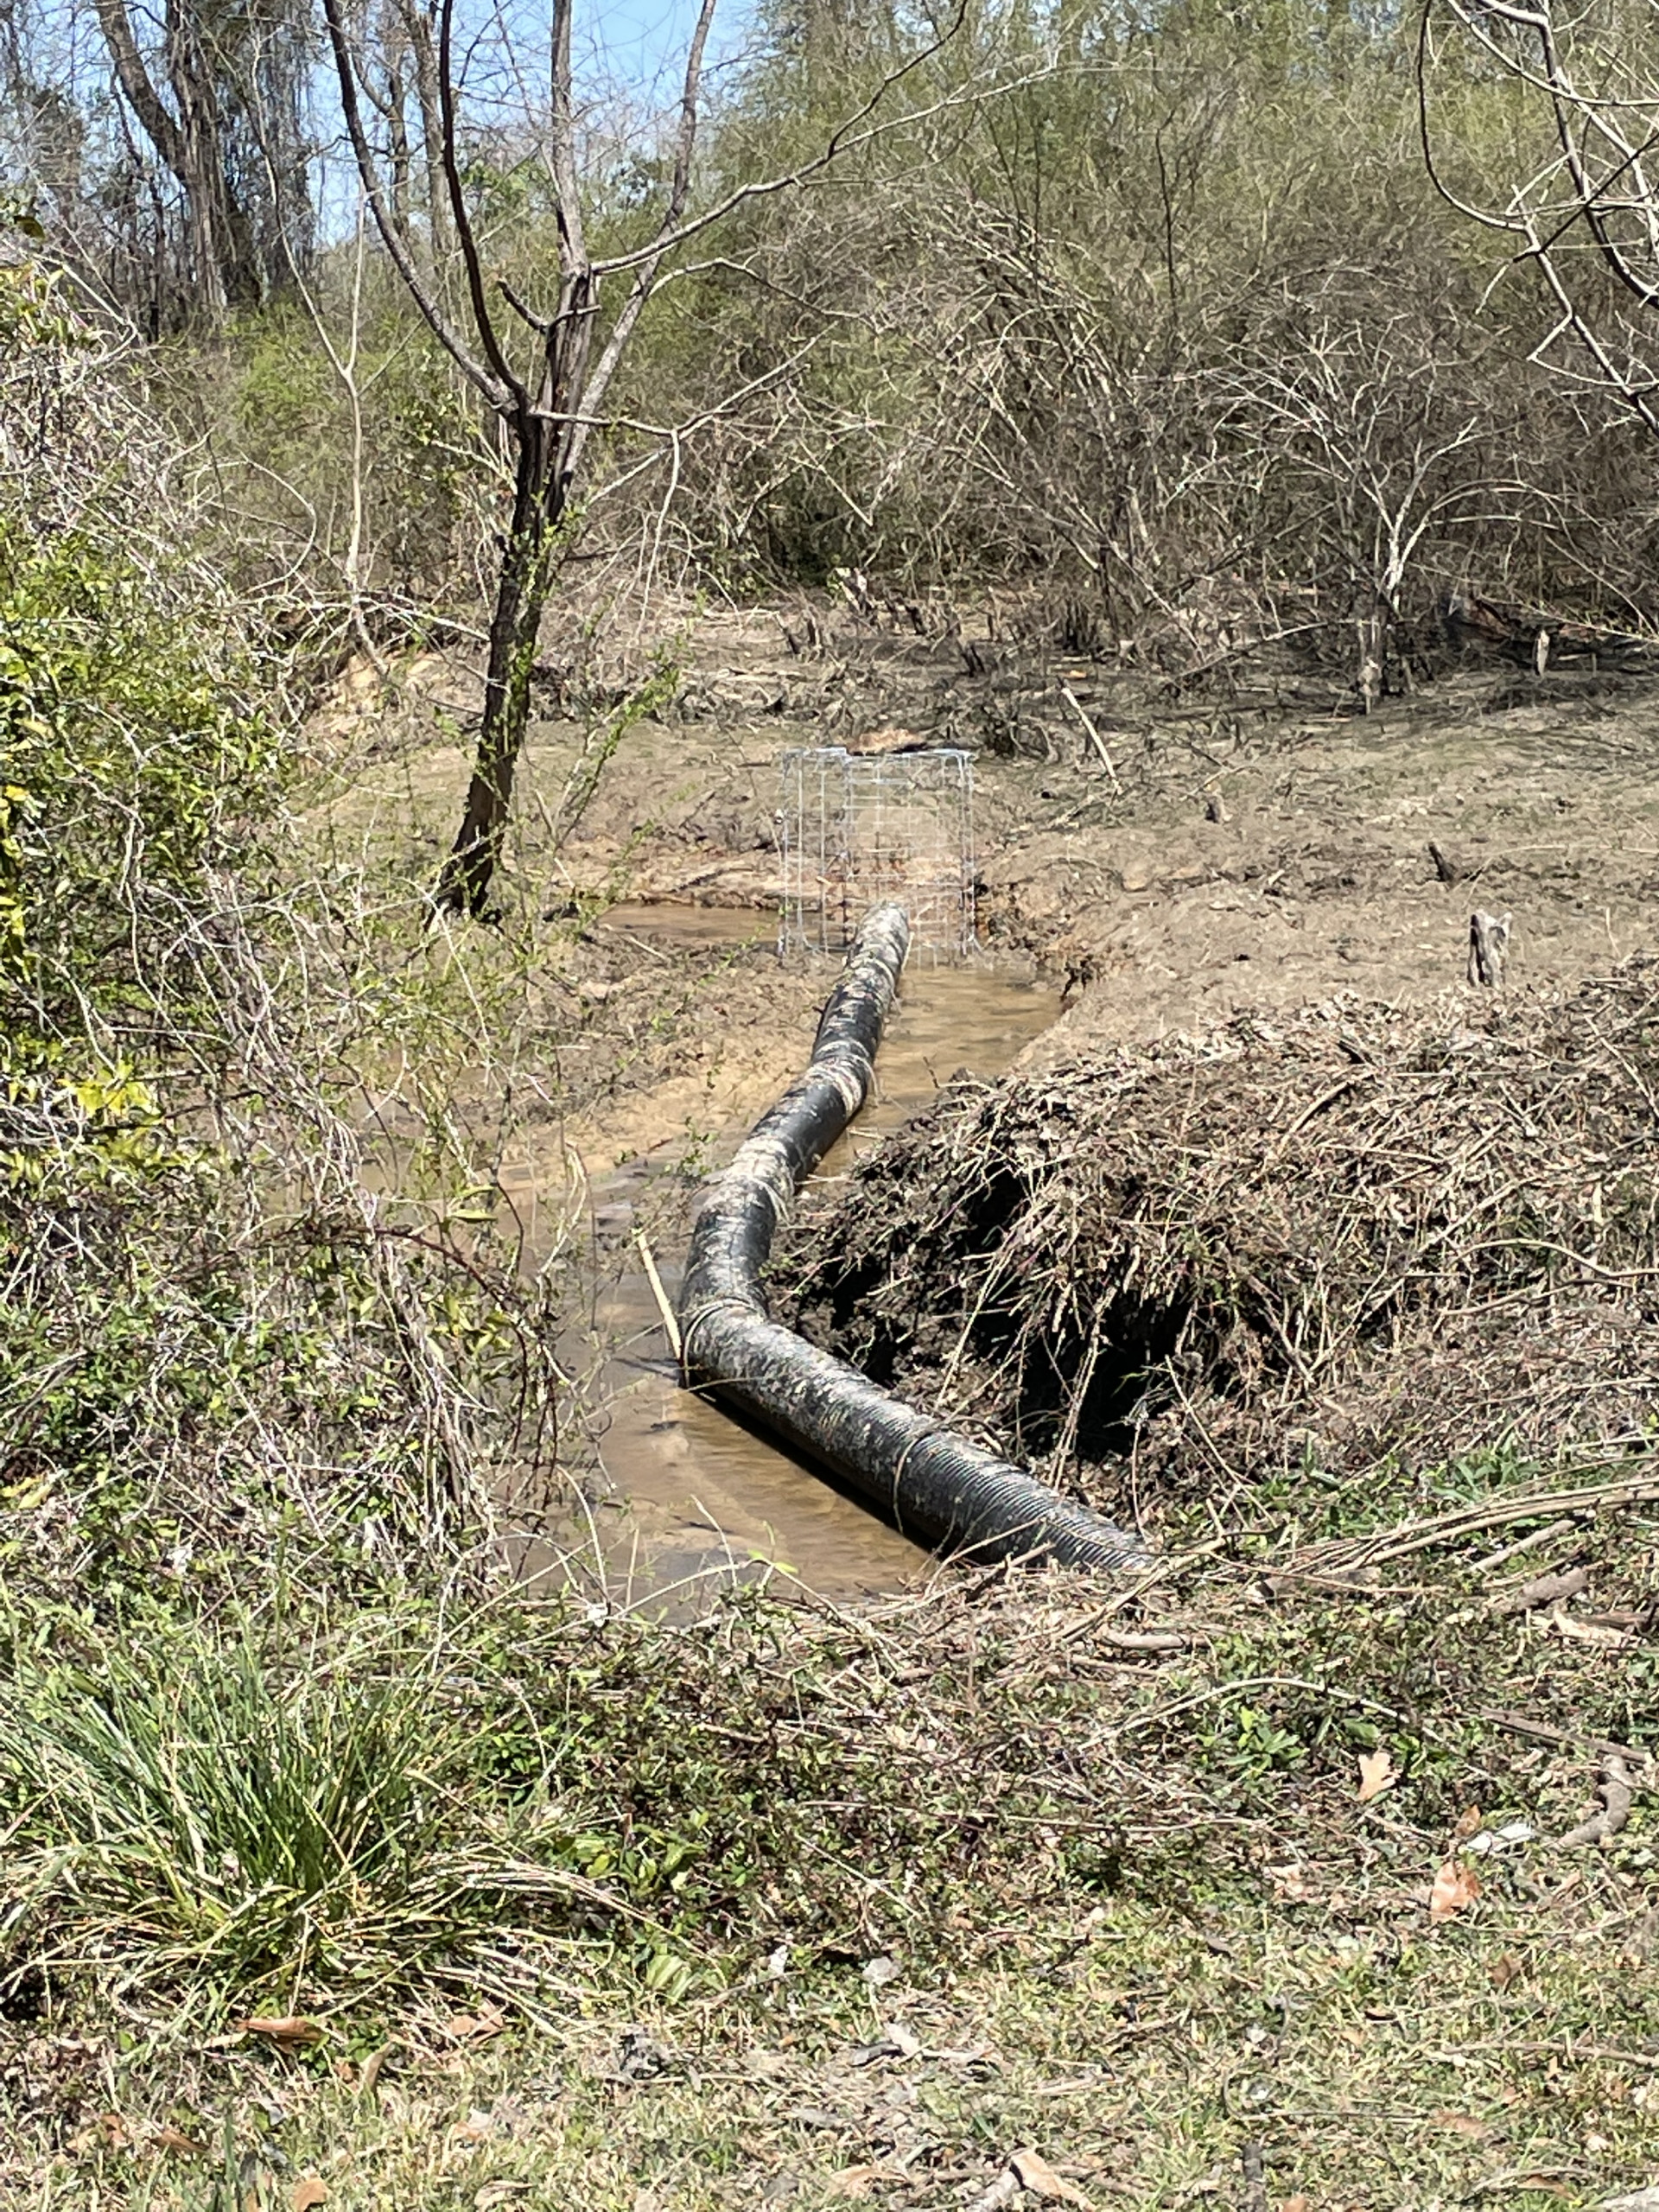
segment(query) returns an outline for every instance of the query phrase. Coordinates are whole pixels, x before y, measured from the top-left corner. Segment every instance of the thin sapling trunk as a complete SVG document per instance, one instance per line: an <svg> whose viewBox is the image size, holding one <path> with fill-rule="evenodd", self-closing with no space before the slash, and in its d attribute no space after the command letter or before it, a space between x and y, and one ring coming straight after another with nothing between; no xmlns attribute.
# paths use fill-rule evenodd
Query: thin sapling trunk
<svg viewBox="0 0 1659 2212"><path fill-rule="evenodd" d="M528 728L531 684L542 620L550 595L566 500L563 483L548 472L546 424L533 422L520 433L512 523L502 559L491 624L482 718L477 753L460 830L436 887L436 904L446 912L485 915L510 816L513 779Z"/></svg>

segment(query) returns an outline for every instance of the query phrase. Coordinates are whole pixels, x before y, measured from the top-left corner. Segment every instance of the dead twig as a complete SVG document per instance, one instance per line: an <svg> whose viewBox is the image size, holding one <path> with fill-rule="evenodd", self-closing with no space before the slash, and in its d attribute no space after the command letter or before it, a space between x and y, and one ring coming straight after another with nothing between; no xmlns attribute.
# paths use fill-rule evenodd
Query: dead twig
<svg viewBox="0 0 1659 2212"><path fill-rule="evenodd" d="M1542 1741L1588 1751L1605 1758L1615 1758L1643 1764L1647 1755L1637 1749L1534 1719L1529 1717L1503 1711L1482 1711L1476 1717L1487 1724Z"/></svg>
<svg viewBox="0 0 1659 2212"><path fill-rule="evenodd" d="M1589 1585L1590 1571L1581 1567L1535 1579L1492 1600L1488 1610L1499 1617L1523 1613L1579 1594Z"/></svg>
<svg viewBox="0 0 1659 2212"><path fill-rule="evenodd" d="M661 1280L651 1248L643 1231L636 1231L635 1241L647 1279L658 1310L675 1357L677 1362L682 1357L682 1341L677 1319Z"/></svg>
<svg viewBox="0 0 1659 2212"><path fill-rule="evenodd" d="M1377 1565L1463 1538L1479 1530L1562 1512L1614 1510L1659 1499L1659 1477L1644 1476L1570 1491L1527 1494L1488 1501L1423 1522L1407 1522L1371 1538L1314 1545L1299 1557L1298 1563L1317 1562L1326 1570L1338 1563Z"/></svg>
<svg viewBox="0 0 1659 2212"><path fill-rule="evenodd" d="M1103 737L1096 726L1082 705L1069 684L1063 683L1060 688L1064 696L1077 715L1094 748L1110 778L1115 791L1121 793L1122 786L1115 765Z"/></svg>

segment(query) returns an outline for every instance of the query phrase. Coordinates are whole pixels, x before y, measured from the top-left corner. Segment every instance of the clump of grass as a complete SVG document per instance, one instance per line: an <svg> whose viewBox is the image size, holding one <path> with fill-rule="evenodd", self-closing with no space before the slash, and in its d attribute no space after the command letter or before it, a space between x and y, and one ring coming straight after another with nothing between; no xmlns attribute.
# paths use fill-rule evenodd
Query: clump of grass
<svg viewBox="0 0 1659 2212"><path fill-rule="evenodd" d="M499 1711L494 1734L480 1734L476 1700L448 1679L461 1654L442 1636L422 1639L410 1621L372 1621L337 1637L281 1637L246 1616L226 1629L187 1625L153 1611L114 1636L74 1628L53 1640L73 1658L19 1654L0 1690L0 1792L16 1808L8 1858L11 1895L6 1936L12 1978L46 1975L60 1986L184 1990L202 2014L325 1992L338 2004L450 1961L494 1932L511 1891L523 1927L601 1897L560 1859L570 1842L526 1776L504 1802L497 1769L505 1745ZM534 1732L523 1720L511 1732L514 1752L526 1753Z"/></svg>
<svg viewBox="0 0 1659 2212"><path fill-rule="evenodd" d="M45 1976L60 2017L120 1994L150 2013L192 1991L196 2010L385 2011L435 1987L481 1989L534 2012L561 1991L705 1993L741 1986L782 1943L801 1961L977 1956L997 1928L1065 1923L1091 1899L1237 1905L1260 1891L1262 1853L1337 1851L1362 1919L1444 1860L1450 1828L1469 1802L1565 1835L1595 1791L1604 1741L1646 1746L1652 1670L1637 1647L1612 1655L1600 1629L1572 1639L1492 1600L1478 1580L1265 1592L1249 1569L1179 1568L1110 1608L1065 1578L994 1593L956 1583L870 1619L823 1618L750 1595L681 1627L555 1607L509 1593L452 1608L409 1594L394 1607L331 1615L321 1604L190 1618L136 1608L116 1627L15 1613L0 1709L0 1797L14 1807L5 1971L15 1987ZM1651 1566L1622 1560L1615 1527L1591 1544L1586 1619L1638 1621L1652 1601ZM1642 1810L1594 1867L1600 1883L1648 1862L1649 1824ZM1386 1751L1391 1785L1378 1813L1353 1811L1359 1757Z"/></svg>

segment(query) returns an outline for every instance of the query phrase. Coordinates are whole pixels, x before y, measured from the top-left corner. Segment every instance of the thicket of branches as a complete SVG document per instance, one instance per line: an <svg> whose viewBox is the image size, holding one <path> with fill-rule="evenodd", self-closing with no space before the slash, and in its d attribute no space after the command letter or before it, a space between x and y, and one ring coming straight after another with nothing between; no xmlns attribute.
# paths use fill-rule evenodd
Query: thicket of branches
<svg viewBox="0 0 1659 2212"><path fill-rule="evenodd" d="M1599 0L1548 71L1529 61L1547 18L1516 10L1397 18L1297 0L1239 10L1172 0L1152 10L975 8L939 23L872 1L762 12L742 60L707 80L688 213L807 169L805 182L743 198L699 239L641 319L595 423L579 524L589 548L621 548L657 575L746 590L855 569L910 589L1042 580L1082 644L1135 642L1181 664L1248 639L1291 636L1344 660L1368 696L1395 679L1440 594L1461 583L1631 623L1651 616L1652 435L1638 345L1649 209L1641 155L1644 6ZM137 162L159 206L177 203L169 321L196 329L156 359L253 508L340 598L385 621L476 603L511 492L495 419L442 353L327 157L341 136L337 107L304 72L321 29L301 12L257 32L231 10L213 30L227 118L276 117L245 196L274 242L259 283L201 274L236 178L193 194L164 125L147 141L111 0L99 0L106 86L51 74L51 43L12 44L35 118L81 105L79 190L35 194L63 251L154 327L135 260L88 248L89 217ZM467 308L450 181L474 232L489 298L556 296L564 219L535 70L545 28L479 35L451 90L452 181L445 174L441 8L405 1L339 15L360 60L361 126L421 283L452 318ZM674 101L603 90L577 67L577 187L590 254L628 255L648 236L674 163ZM1575 166L1558 111L1576 98L1592 122ZM39 130L12 152L20 182L44 178ZM820 161L869 101L880 127Z"/></svg>

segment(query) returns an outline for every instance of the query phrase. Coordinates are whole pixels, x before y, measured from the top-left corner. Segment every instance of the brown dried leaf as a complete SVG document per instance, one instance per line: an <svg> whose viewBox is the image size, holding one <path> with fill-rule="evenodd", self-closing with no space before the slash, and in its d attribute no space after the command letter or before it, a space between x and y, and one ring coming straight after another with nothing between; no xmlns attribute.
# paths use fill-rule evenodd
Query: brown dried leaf
<svg viewBox="0 0 1659 2212"><path fill-rule="evenodd" d="M443 2024L443 2032L456 2041L481 2041L498 2035L505 2027L505 2017L499 2008L486 2003L475 2014L464 2012L454 2015Z"/></svg>
<svg viewBox="0 0 1659 2212"><path fill-rule="evenodd" d="M372 2094L385 2065L397 2046L391 2043L372 2054L363 2065L358 2086L360 2094L365 2097Z"/></svg>
<svg viewBox="0 0 1659 2212"><path fill-rule="evenodd" d="M1306 2195L1299 2194L1284 2201L1280 2208L1280 2212L1310 2212L1310 2201Z"/></svg>
<svg viewBox="0 0 1659 2212"><path fill-rule="evenodd" d="M841 2170L829 2177L824 2187L830 2196L855 2200L869 2197L876 2183L902 2181L908 2178L903 2169L890 2164L867 2164Z"/></svg>
<svg viewBox="0 0 1659 2212"><path fill-rule="evenodd" d="M1472 2115L1454 2110L1437 2110L1429 2114L1431 2123L1470 2140L1485 2140L1492 2132L1489 2126Z"/></svg>
<svg viewBox="0 0 1659 2212"><path fill-rule="evenodd" d="M293 2048L314 2045L323 2040L327 2031L321 2023L303 2016L289 2015L276 2017L251 2016L233 2024L239 2031L248 2035L265 2037L280 2045Z"/></svg>
<svg viewBox="0 0 1659 2212"><path fill-rule="evenodd" d="M1454 1839L1459 1840L1466 1840L1478 1832L1484 1825L1484 1813L1478 1805L1469 1805L1461 1813L1452 1832Z"/></svg>
<svg viewBox="0 0 1659 2212"><path fill-rule="evenodd" d="M1398 1777L1389 1751L1383 1749L1358 1757L1359 1786L1357 1802L1363 1803L1372 1801L1391 1787Z"/></svg>
<svg viewBox="0 0 1659 2212"><path fill-rule="evenodd" d="M1513 1955L1505 1953L1494 1962L1490 1970L1490 1979L1501 1993L1522 1977L1524 1970L1522 1961Z"/></svg>
<svg viewBox="0 0 1659 2212"><path fill-rule="evenodd" d="M1041 2199L1081 2206L1088 2205L1088 2199L1069 2182L1065 2181L1038 2152L1025 2148L1012 2154L1007 2165L1024 2191Z"/></svg>
<svg viewBox="0 0 1659 2212"><path fill-rule="evenodd" d="M156 2130L150 2139L154 2148L162 2152L199 2157L207 2155L205 2145L169 2125L163 2125Z"/></svg>
<svg viewBox="0 0 1659 2212"><path fill-rule="evenodd" d="M1429 1913L1431 1923L1441 1923L1465 1910L1481 1895L1482 1885L1478 1872L1454 1859L1447 1861L1436 1874L1430 1893Z"/></svg>
<svg viewBox="0 0 1659 2212"><path fill-rule="evenodd" d="M320 2177L314 2174L306 2174L295 2182L291 2195L292 2212L314 2212L314 2209L327 2202L328 2191Z"/></svg>

